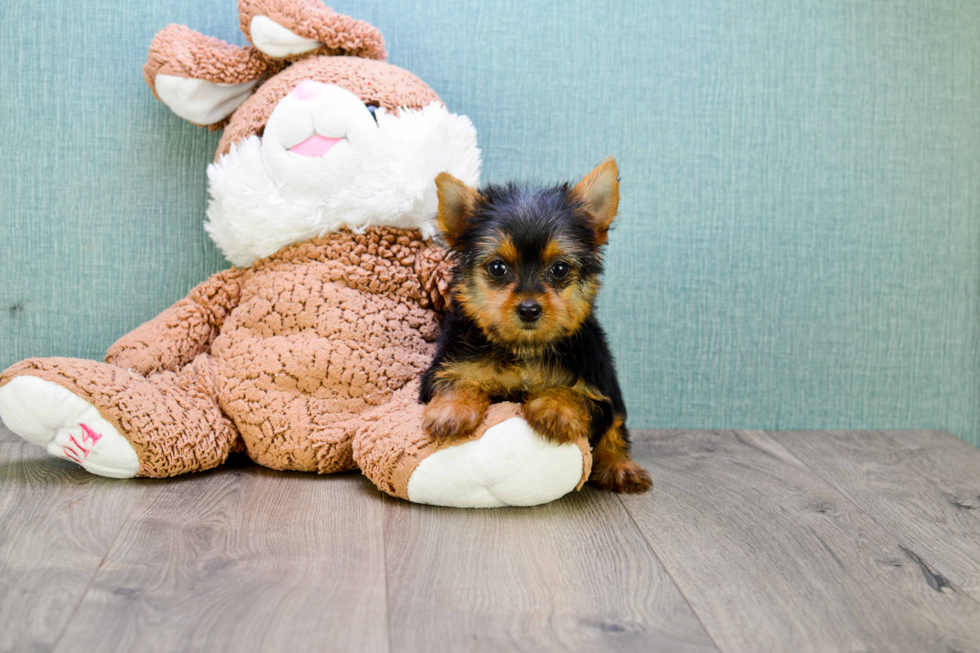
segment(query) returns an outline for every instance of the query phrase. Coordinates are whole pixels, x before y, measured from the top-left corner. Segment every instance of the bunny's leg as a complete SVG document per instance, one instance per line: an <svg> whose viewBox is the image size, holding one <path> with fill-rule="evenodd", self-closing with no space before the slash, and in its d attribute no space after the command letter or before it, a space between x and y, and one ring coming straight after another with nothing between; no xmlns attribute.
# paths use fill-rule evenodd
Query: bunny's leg
<svg viewBox="0 0 980 653"><path fill-rule="evenodd" d="M162 372L146 378L128 370L95 361L62 358L32 359L16 364L0 375L0 418L8 428L30 442L45 447L49 453L75 462L92 473L106 477L127 478L136 476L166 477L210 468L222 463L238 442L238 434L230 420L221 413L216 400L216 386L209 355L203 354L177 372Z"/></svg>
<svg viewBox="0 0 980 653"><path fill-rule="evenodd" d="M394 395L390 402L367 413L353 441L353 455L363 473L384 492L413 502L456 507L498 507L512 505L526 506L547 503L581 487L591 471L590 447L586 441L557 445L537 435L522 418L520 405L510 403L493 404L472 436L463 440L435 441L421 429L423 406L417 402L418 383L413 383Z"/></svg>

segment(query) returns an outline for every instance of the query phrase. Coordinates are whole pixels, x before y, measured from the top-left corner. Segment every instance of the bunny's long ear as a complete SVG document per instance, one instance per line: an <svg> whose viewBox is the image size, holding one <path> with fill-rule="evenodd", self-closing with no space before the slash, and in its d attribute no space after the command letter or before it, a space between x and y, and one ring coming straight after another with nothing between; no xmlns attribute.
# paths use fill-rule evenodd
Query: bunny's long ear
<svg viewBox="0 0 980 653"><path fill-rule="evenodd" d="M210 126L219 124L247 99L269 64L268 60L252 47L239 47L213 37L206 36L181 25L172 24L157 33L151 44L144 70L144 77L156 97L170 108L176 115L200 126Z"/></svg>
<svg viewBox="0 0 980 653"><path fill-rule="evenodd" d="M386 54L383 37L377 29L368 23L335 13L318 0L239 0L240 26L247 39L266 56L276 59L294 58L306 54L346 55L381 60L385 60Z"/></svg>

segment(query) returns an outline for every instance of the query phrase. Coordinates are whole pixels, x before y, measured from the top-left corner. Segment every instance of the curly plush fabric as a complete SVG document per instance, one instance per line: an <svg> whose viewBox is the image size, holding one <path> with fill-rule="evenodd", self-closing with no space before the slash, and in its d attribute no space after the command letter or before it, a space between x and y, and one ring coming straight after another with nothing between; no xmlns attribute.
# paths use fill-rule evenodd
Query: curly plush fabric
<svg viewBox="0 0 980 653"><path fill-rule="evenodd" d="M247 39L251 40L251 22L256 17L266 17L299 37L319 41L322 45L307 52L283 58L271 57L252 45L241 47L201 34L182 25L172 24L159 32L152 41L144 69L144 78L158 100L164 101L157 89L157 76L170 76L216 84L240 84L268 78L258 99L250 98L243 107L237 108L232 126L226 117L207 124L193 123L215 130L228 126L219 145L215 160L228 151L231 144L261 131L276 103L304 78L329 83L340 83L367 102L373 102L397 114L399 107L421 108L439 99L421 80L404 70L383 64L387 56L382 35L373 25L332 11L317 0L239 0L240 26ZM287 67L297 68L296 72L283 78L275 75ZM382 64L374 67L367 65L361 72L362 64ZM311 64L296 66L307 61Z"/></svg>
<svg viewBox="0 0 980 653"><path fill-rule="evenodd" d="M246 38L251 41L251 20L257 16L265 16L281 25L288 25L293 34L324 43L321 47L299 56L304 57L318 55L345 55L385 61L387 55L383 38L378 30L368 23L335 13L317 0L239 0L240 27Z"/></svg>
<svg viewBox="0 0 980 653"><path fill-rule="evenodd" d="M415 380L394 396L392 402L382 408L367 412L364 417L366 423L360 429L353 440L353 455L360 469L379 489L391 495L408 500L409 479L421 461L440 450L482 438L486 431L514 417L522 417L521 408L518 404L507 402L492 405L480 426L468 437L447 442L439 442L424 434L419 427L424 407L415 400L419 384ZM587 479L591 468L591 449L585 440L576 443L581 452L584 463L576 489L580 489ZM395 406L400 406L399 410L391 410Z"/></svg>
<svg viewBox="0 0 980 653"><path fill-rule="evenodd" d="M305 59L292 65L261 86L232 116L225 128L215 156L215 161L230 150L231 145L255 134L261 134L263 128L280 100L290 93L300 81L308 79L328 84L336 84L353 93L366 103L373 103L397 115L400 108L420 109L440 99L421 79L407 71L383 62L353 57L325 57L314 59Z"/></svg>
<svg viewBox="0 0 980 653"><path fill-rule="evenodd" d="M0 374L0 388L19 376L32 376L58 385L90 403L131 444L139 459L138 476L165 477L212 468L224 462L230 452L244 449L255 462L274 469L330 473L358 468L383 491L408 500L409 481L419 464L434 453L464 441L438 442L421 431L422 407L417 401L418 377L431 360L437 328L437 309L447 305L450 268L441 250L422 241L419 232L377 227L358 234L347 231L293 245L244 269L236 268L214 275L165 312L119 340L111 348L104 363L62 358L26 360ZM503 403L492 406L480 427L466 441L479 439L489 429L522 414L519 404ZM577 443L582 455L580 487L590 471L591 457L587 442Z"/></svg>
<svg viewBox="0 0 980 653"><path fill-rule="evenodd" d="M349 445L365 410L385 404L392 394L418 376L428 365L437 328L432 296L425 291L426 282L415 269L419 254L428 248L417 233L378 228L359 234L344 232L285 248L272 257L258 261L242 278L241 298L211 347L222 381L221 406L237 423L251 457L262 465L278 469L297 469L324 473L355 468ZM442 269L429 267L427 271L433 275Z"/></svg>
<svg viewBox="0 0 980 653"><path fill-rule="evenodd" d="M213 360L203 353L178 372L165 371L146 379L133 371L94 361L62 358L30 359L11 366L0 377L0 387L19 376L31 376L57 384L96 406L102 416L127 438L139 458L138 476L165 477L209 469L223 463L231 451L241 447L235 425L218 407L218 380L214 373Z"/></svg>
<svg viewBox="0 0 980 653"><path fill-rule="evenodd" d="M385 414L406 425L406 409L416 402L414 393L394 395L419 377L431 359L438 326L436 310L447 302L449 268L440 250L424 242L418 232L374 227L361 234L344 231L290 246L246 269L233 269L214 275L169 309L113 344L104 363L66 359L32 359L15 365L0 375L0 386L24 374L58 384L93 404L131 442L140 460L139 475L161 477L206 469L222 463L240 439L251 458L266 467L327 473L356 468L351 443L357 432L371 433L364 420L386 428ZM408 427L420 434L420 420Z"/></svg>
<svg viewBox="0 0 980 653"><path fill-rule="evenodd" d="M144 78L158 100L154 79L159 74L199 79L214 83L238 84L258 79L268 70L270 63L264 55L252 46L240 47L216 38L201 34L183 25L171 24L156 34L150 46L147 61L144 66Z"/></svg>
<svg viewBox="0 0 980 653"><path fill-rule="evenodd" d="M264 238L263 228L283 237L273 247L249 252L238 267L213 275L161 314L120 339L108 351L105 363L64 358L30 359L0 373L0 411L19 435L96 473L119 478L173 476L219 466L232 451L245 451L257 463L275 469L328 473L359 468L386 493L415 501L465 507L532 505L555 499L584 482L592 466L588 442L560 446L545 442L528 427L517 404L494 405L469 441L437 442L423 432L417 380L433 356L438 313L449 304L449 265L442 250L425 242L421 234L435 214L433 178L441 169L478 180L480 156L471 122L444 109L435 93L413 74L385 63L383 39L371 25L335 14L315 0L239 0L241 26L247 37L264 30L256 45L241 48L173 24L161 32L152 44L143 74L159 99L188 121L218 129L227 122L215 159L238 166L212 166L211 237L215 237L215 184L220 173L239 176L229 181L230 194L245 203L222 205L226 228ZM325 116L345 137L348 159L291 160L294 134L274 138L280 125L316 125ZM304 79L335 86L324 107L299 96L282 102ZM356 202L338 203L338 220L325 224L324 208L346 192L379 207L375 216ZM254 187L254 168L281 175L254 201L239 189ZM273 158L235 159L243 143L262 146ZM402 144L404 157L392 157L393 148L372 146L380 137ZM434 122L420 122L435 106L446 114ZM415 176L385 172L384 159ZM386 130L386 120L402 122L405 130ZM254 206L253 222L241 220L243 212ZM456 130L424 129L445 122ZM374 116L362 103L386 109ZM338 189L319 183L326 177L338 182ZM303 52L278 59L267 53Z"/></svg>
<svg viewBox="0 0 980 653"><path fill-rule="evenodd" d="M176 371L202 353L209 350L227 315L238 303L241 290L238 280L243 274L242 270L233 268L216 274L193 289L189 294L151 321L124 336L111 346L106 355L106 362L145 375L161 371Z"/></svg>

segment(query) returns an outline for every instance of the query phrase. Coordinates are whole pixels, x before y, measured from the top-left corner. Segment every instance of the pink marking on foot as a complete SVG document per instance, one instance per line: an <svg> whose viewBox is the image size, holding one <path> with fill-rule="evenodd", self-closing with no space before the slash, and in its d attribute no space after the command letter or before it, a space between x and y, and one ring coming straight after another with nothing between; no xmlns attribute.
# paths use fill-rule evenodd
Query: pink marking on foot
<svg viewBox="0 0 980 653"><path fill-rule="evenodd" d="M77 448L81 450L83 457L87 458L90 452L90 449L87 449L81 445L75 440L74 436L70 436L71 443Z"/></svg>
<svg viewBox="0 0 980 653"><path fill-rule="evenodd" d="M329 138L315 134L314 135L289 149L288 151L302 156L313 157L321 157L327 154L330 150L344 139L342 138Z"/></svg>
<svg viewBox="0 0 980 653"><path fill-rule="evenodd" d="M88 448L77 441L73 435L70 436L70 444L62 448L62 458L81 464L88 456L91 452L93 446L101 439L102 435L94 431L85 424L80 424L82 430L81 439L83 443L87 442L91 444Z"/></svg>
<svg viewBox="0 0 980 653"><path fill-rule="evenodd" d="M95 432L86 425L84 424L80 424L83 431L82 438L84 443L87 439L93 445L97 443L101 439L102 435L99 433Z"/></svg>
<svg viewBox="0 0 980 653"><path fill-rule="evenodd" d="M66 446L63 450L63 458L77 463L82 465L82 461L78 453Z"/></svg>

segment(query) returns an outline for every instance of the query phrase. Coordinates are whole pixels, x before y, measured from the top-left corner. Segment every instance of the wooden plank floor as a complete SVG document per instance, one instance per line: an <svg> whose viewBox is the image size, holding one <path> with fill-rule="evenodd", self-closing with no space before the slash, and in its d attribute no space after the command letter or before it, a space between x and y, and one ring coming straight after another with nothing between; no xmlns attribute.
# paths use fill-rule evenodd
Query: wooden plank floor
<svg viewBox="0 0 980 653"><path fill-rule="evenodd" d="M13 651L666 651L980 651L980 451L941 431L870 432L636 431L635 456L653 475L656 489L646 495L622 497L589 489L537 508L465 511L413 505L383 496L357 473L328 477L272 472L240 460L207 473L169 480L101 480L20 440L0 425L0 652Z"/></svg>

